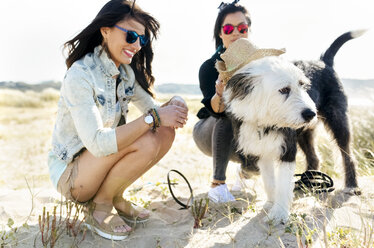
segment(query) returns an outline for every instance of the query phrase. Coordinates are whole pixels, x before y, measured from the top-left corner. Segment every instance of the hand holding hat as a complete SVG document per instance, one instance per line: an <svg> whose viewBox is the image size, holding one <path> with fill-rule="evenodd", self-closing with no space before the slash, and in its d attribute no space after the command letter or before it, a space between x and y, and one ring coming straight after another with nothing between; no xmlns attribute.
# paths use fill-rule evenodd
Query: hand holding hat
<svg viewBox="0 0 374 248"><path fill-rule="evenodd" d="M278 56L285 53L285 49L261 49L257 47L247 39L241 38L231 44L221 56L223 61L217 61L215 66L219 74L225 85L234 73L245 65L252 61L269 56Z"/></svg>

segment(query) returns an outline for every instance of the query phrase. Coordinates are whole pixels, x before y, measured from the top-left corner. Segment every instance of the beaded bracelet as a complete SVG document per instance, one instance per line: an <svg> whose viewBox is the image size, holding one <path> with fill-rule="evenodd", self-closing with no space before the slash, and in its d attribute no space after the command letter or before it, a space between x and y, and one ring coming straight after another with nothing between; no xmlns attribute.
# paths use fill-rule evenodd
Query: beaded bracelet
<svg viewBox="0 0 374 248"><path fill-rule="evenodd" d="M161 126L161 122L157 112L156 109L153 108L148 111L148 112L152 117L153 118L153 122L152 131L155 132L157 128Z"/></svg>
<svg viewBox="0 0 374 248"><path fill-rule="evenodd" d="M154 108L152 108L152 111L156 117L155 119L157 119L156 122L156 127L160 127L161 125L161 120L156 109Z"/></svg>

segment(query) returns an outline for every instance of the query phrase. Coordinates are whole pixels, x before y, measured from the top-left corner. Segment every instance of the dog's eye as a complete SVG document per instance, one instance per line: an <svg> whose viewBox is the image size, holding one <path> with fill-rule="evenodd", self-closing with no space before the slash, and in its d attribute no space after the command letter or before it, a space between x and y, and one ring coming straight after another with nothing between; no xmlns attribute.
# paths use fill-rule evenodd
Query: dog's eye
<svg viewBox="0 0 374 248"><path fill-rule="evenodd" d="M304 86L306 84L304 82L300 80L299 83L300 86Z"/></svg>
<svg viewBox="0 0 374 248"><path fill-rule="evenodd" d="M287 96L290 92L290 88L289 87L285 87L281 89L278 91L282 94L287 94Z"/></svg>

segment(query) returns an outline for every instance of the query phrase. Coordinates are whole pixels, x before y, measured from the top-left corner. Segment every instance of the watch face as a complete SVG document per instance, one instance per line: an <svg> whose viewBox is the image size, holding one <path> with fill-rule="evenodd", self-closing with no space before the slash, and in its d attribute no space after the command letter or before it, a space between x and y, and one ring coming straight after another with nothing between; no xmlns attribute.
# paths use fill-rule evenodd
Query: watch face
<svg viewBox="0 0 374 248"><path fill-rule="evenodd" d="M144 119L145 122L149 125L153 123L153 119L151 115L147 115Z"/></svg>

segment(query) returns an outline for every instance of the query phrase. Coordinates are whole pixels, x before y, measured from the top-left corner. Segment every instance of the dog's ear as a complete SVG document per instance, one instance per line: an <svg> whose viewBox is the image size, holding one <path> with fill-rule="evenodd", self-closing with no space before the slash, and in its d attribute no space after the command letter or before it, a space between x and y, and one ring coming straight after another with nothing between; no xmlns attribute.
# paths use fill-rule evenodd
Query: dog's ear
<svg viewBox="0 0 374 248"><path fill-rule="evenodd" d="M255 77L247 73L238 73L231 77L229 81L228 81L225 88L231 91L231 93L229 97L229 101L230 101L235 98L238 99L244 99L247 95L251 93L254 87Z"/></svg>

